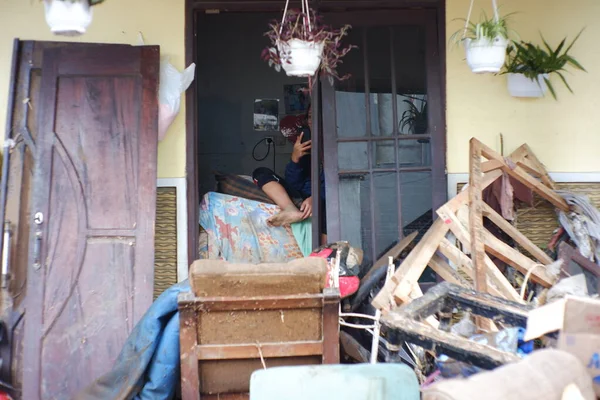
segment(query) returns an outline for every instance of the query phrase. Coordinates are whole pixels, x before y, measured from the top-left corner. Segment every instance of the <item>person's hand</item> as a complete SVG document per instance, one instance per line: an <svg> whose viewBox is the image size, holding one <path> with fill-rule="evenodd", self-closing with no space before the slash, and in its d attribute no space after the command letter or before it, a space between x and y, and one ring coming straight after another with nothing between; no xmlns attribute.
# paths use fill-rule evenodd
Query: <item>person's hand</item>
<svg viewBox="0 0 600 400"><path fill-rule="evenodd" d="M300 210L302 213L302 220L304 220L309 217L312 217L312 196L307 198L301 203Z"/></svg>
<svg viewBox="0 0 600 400"><path fill-rule="evenodd" d="M291 158L293 162L298 163L301 157L310 154L311 146L311 140L305 141L307 142L302 143L302 138L305 133L301 133L297 138L293 148L293 152L292 153Z"/></svg>

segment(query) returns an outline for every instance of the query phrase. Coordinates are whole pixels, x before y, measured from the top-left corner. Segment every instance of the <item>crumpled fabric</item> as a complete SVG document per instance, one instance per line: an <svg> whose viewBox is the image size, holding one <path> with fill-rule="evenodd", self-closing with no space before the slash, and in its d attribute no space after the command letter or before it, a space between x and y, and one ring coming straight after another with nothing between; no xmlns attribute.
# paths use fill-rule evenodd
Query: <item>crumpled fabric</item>
<svg viewBox="0 0 600 400"><path fill-rule="evenodd" d="M559 190L555 192L563 198L571 208L570 212L558 211L559 222L567 232L576 245L580 253L585 257L599 265L600 263L600 211L591 204L587 196L574 194L568 191Z"/></svg>
<svg viewBox="0 0 600 400"><path fill-rule="evenodd" d="M177 308L177 298L179 293L191 291L188 280L186 280L167 289L158 297L135 327L126 342L112 370L99 378L73 398L77 400L168 400L174 398L180 380L179 321L179 314Z"/></svg>

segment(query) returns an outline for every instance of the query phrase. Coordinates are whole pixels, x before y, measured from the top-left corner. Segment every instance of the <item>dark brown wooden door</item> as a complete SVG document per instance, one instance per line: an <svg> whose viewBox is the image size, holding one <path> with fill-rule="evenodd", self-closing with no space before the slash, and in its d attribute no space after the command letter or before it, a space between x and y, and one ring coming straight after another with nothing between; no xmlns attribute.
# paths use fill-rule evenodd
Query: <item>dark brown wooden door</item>
<svg viewBox="0 0 600 400"><path fill-rule="evenodd" d="M159 52L158 47L136 47L117 45L75 45L44 50L39 97L35 170L30 218L31 230L30 253L27 280L23 374L23 399L67 399L110 368L133 327L152 302L156 181L157 125L157 95Z"/></svg>
<svg viewBox="0 0 600 400"><path fill-rule="evenodd" d="M375 260L403 236L415 230L424 232L433 220L436 210L446 199L445 162L445 132L443 120L442 73L438 42L439 36L435 10L417 10L397 10L326 13L326 20L334 25L351 24L353 28L345 41L359 47L347 55L339 69L340 75L351 74L350 79L332 85L325 79L322 84L324 161L327 187L327 216L329 241L346 240L364 250L366 257Z"/></svg>

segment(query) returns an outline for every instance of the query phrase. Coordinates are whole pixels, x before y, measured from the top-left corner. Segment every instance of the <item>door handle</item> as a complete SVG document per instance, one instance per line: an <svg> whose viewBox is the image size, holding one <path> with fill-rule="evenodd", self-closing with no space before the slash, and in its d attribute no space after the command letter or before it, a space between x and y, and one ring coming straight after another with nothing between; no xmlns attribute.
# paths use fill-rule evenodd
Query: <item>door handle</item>
<svg viewBox="0 0 600 400"><path fill-rule="evenodd" d="M42 232L43 231L39 230L35 232L35 239L33 252L34 256L34 261L33 266L35 270L39 270L41 267L40 256L41 248L42 236Z"/></svg>

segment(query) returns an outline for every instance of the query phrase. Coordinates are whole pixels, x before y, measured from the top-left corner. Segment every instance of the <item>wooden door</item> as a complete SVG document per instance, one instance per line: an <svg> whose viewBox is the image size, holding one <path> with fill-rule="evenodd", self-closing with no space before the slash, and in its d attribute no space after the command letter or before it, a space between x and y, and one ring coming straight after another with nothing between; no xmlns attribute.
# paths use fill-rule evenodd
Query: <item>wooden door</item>
<svg viewBox="0 0 600 400"><path fill-rule="evenodd" d="M159 65L158 47L137 47L118 45L74 45L44 50L43 56L37 125L36 158L30 219L31 235L27 285L24 349L23 399L68 399L96 378L110 369L129 333L152 302L157 139L157 92Z"/></svg>
<svg viewBox="0 0 600 400"><path fill-rule="evenodd" d="M446 197L445 162L445 132L443 120L442 75L438 43L439 33L434 9L325 13L326 21L334 25L351 24L352 29L345 42L359 46L348 54L340 68L340 75L351 74L350 79L332 85L325 80L322 84L324 157L327 188L328 241L346 240L364 250L365 256L374 261L405 235L416 230L424 232L434 219L435 209L444 203Z"/></svg>

